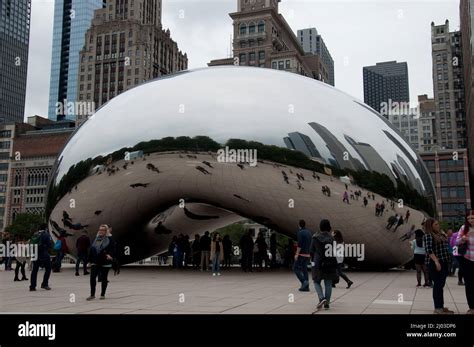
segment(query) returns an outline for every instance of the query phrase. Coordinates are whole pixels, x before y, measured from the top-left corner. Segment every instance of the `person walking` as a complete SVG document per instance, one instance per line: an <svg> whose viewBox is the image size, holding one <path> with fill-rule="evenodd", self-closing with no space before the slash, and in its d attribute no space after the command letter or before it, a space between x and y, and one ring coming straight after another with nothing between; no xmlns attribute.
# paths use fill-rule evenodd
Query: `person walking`
<svg viewBox="0 0 474 347"><path fill-rule="evenodd" d="M245 232L240 241L241 255L242 253L241 262L242 270L245 272L250 271L248 272L253 272L252 268L254 244L250 229L249 231Z"/></svg>
<svg viewBox="0 0 474 347"><path fill-rule="evenodd" d="M416 273L417 283L416 287L421 287L421 278L423 272L424 278L424 283L423 287L431 287L430 281L428 273L428 269L425 263L425 259L426 253L424 244L423 240L424 232L420 229L415 230L415 238L412 242L412 249L414 253L414 260L416 269Z"/></svg>
<svg viewBox="0 0 474 347"><path fill-rule="evenodd" d="M201 262L200 267L201 265L201 271L208 271L209 265L211 246L211 239L209 235L209 231L205 231L204 237L203 235L200 240L201 252Z"/></svg>
<svg viewBox="0 0 474 347"><path fill-rule="evenodd" d="M276 259L277 243L276 232L274 231L272 231L270 238L270 244L271 262L271 268L275 268L276 266Z"/></svg>
<svg viewBox="0 0 474 347"><path fill-rule="evenodd" d="M299 291L306 292L310 291L309 287L308 274L307 266L310 259L310 254L311 238L312 236L310 231L306 227L306 222L303 220L299 220L299 229L297 233L297 247L294 258L295 260L293 267L293 270L301 284Z"/></svg>
<svg viewBox="0 0 474 347"><path fill-rule="evenodd" d="M90 296L86 299L89 301L95 299L97 279L100 275L101 289L101 294L100 298L101 300L105 299L106 290L108 286L108 274L112 266L115 257L116 247L115 242L111 236L108 236L108 227L105 225L100 225L97 235L90 248L89 255L89 260L91 264L90 279Z"/></svg>
<svg viewBox="0 0 474 347"><path fill-rule="evenodd" d="M474 210L472 209L466 217L463 230L458 233L456 242L458 255L462 255L460 262L460 267L462 268L465 284L465 290L467 301L469 307L468 314L474 314Z"/></svg>
<svg viewBox="0 0 474 347"><path fill-rule="evenodd" d="M219 233L216 232L213 237L211 244L211 248L210 253L212 264L212 270L213 276L219 276L221 275L220 270L220 264L224 257L223 243Z"/></svg>
<svg viewBox="0 0 474 347"><path fill-rule="evenodd" d="M201 235L197 234L196 233L195 238L192 244L193 260L193 268L197 270L198 269L200 268L201 259L200 236Z"/></svg>
<svg viewBox="0 0 474 347"><path fill-rule="evenodd" d="M69 249L67 244L66 237L69 236L65 230L61 230L54 247L55 251L57 252L55 260L55 264L53 272L59 272L61 271L62 261L65 255L69 253Z"/></svg>
<svg viewBox="0 0 474 347"><path fill-rule="evenodd" d="M258 263L259 271L262 271L263 267L263 262L265 262L265 267L268 267L268 256L267 254L268 246L262 232L261 231L258 235L256 242L257 248L258 259Z"/></svg>
<svg viewBox="0 0 474 347"><path fill-rule="evenodd" d="M40 266L44 267L44 274L42 283L40 288L47 290L52 290L49 286L49 280L51 272L51 261L49 251L51 247L52 240L47 229L47 224L43 222L40 226L40 230L32 237L33 242L31 243L36 243L38 247L38 251L37 258L33 263L33 267L32 272L30 278L30 284L29 291L36 291L37 281L37 277Z"/></svg>
<svg viewBox="0 0 474 347"><path fill-rule="evenodd" d="M29 258L25 257L16 256L16 264L14 273L15 273L14 281L25 281L29 279L26 276L25 269L26 263L28 259ZM16 242L20 244L26 244L28 243L24 240L20 238ZM19 272L21 271L22 278L20 280L19 277Z"/></svg>
<svg viewBox="0 0 474 347"><path fill-rule="evenodd" d="M433 290L434 314L452 314L453 312L444 306L444 297L443 290L445 285L448 272L448 265L450 261L450 256L448 248L446 236L441 232L439 222L433 218L429 218L424 222L425 234L423 237L423 241L426 253L425 262L429 271L429 277L433 283Z"/></svg>
<svg viewBox="0 0 474 347"><path fill-rule="evenodd" d="M337 272L337 260L334 254L334 248L332 254L327 254L328 248L333 248L335 241L331 234L331 226L329 220L323 219L320 223L320 232L313 235L310 250L312 262L312 278L319 301L316 307L316 312L323 307L327 310L330 308L330 301L332 293L332 284L338 282L339 278ZM322 280L324 283L324 292L321 284Z"/></svg>
<svg viewBox="0 0 474 347"><path fill-rule="evenodd" d="M75 275L79 277L79 269L81 261L82 261L83 265L83 274L88 276L89 272L87 271L88 255L88 254L91 242L90 241L87 230L84 229L81 236L77 239L76 243L77 257L75 268Z"/></svg>
<svg viewBox="0 0 474 347"><path fill-rule="evenodd" d="M343 278L347 285L346 289L350 289L350 288L353 284L353 283L343 271L344 259L344 253L340 256L338 252L336 257L337 263L337 273L339 277ZM342 247L343 250L344 248L344 242L342 234L339 230L334 230L333 234L332 235L338 247ZM333 283L333 287L337 286L335 285L337 284Z"/></svg>
<svg viewBox="0 0 474 347"><path fill-rule="evenodd" d="M366 207L367 207L368 203L368 201L366 197L364 195L363 202L363 206Z"/></svg>
<svg viewBox="0 0 474 347"><path fill-rule="evenodd" d="M228 269L231 267L232 247L232 242L229 236L230 235L225 235L223 239L223 243L224 261L224 268Z"/></svg>

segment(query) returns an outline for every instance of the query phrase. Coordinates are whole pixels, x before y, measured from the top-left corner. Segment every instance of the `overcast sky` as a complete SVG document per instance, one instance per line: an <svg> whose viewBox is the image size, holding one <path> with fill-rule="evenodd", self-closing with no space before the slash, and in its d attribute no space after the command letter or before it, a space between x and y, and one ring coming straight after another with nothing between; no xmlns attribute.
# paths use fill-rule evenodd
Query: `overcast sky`
<svg viewBox="0 0 474 347"><path fill-rule="evenodd" d="M408 63L411 101L414 107L419 94L433 95L430 31L431 21L441 24L449 18L451 31L459 30L459 0L281 0L280 10L296 34L297 29L315 27L322 36L335 62L336 87L354 96L363 100L362 67L384 61L396 60ZM204 67L211 59L228 57L232 30L232 22L228 14L237 10L237 0L163 0L163 28L170 28L173 39L178 42L179 48L188 54L189 68ZM47 117L49 88L53 22L54 0L32 0L32 10L29 65L25 117L37 114Z"/></svg>

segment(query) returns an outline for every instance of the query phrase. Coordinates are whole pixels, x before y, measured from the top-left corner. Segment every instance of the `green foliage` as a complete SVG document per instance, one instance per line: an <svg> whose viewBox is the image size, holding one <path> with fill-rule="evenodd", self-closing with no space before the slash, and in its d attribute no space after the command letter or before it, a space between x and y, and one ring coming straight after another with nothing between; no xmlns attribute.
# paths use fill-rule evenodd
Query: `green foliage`
<svg viewBox="0 0 474 347"><path fill-rule="evenodd" d="M232 244L237 246L240 244L240 240L243 235L245 231L244 227L242 223L235 223L219 229L215 231L217 232L223 237L228 234L232 242Z"/></svg>
<svg viewBox="0 0 474 347"><path fill-rule="evenodd" d="M26 213L17 215L14 222L10 226L6 227L5 231L13 235L25 240L29 240L34 232L38 231L41 224L45 222L44 220L44 216L36 214Z"/></svg>

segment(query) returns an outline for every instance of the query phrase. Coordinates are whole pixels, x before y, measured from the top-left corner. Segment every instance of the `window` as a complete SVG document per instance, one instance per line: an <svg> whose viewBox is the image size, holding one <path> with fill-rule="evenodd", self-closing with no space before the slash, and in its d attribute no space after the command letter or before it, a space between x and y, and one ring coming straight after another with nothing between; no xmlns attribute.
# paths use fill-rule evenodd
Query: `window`
<svg viewBox="0 0 474 347"><path fill-rule="evenodd" d="M273 61L275 62L272 62L272 69L277 69L277 62Z"/></svg>
<svg viewBox="0 0 474 347"><path fill-rule="evenodd" d="M290 69L290 60L286 60L285 65L285 69Z"/></svg>
<svg viewBox="0 0 474 347"><path fill-rule="evenodd" d="M249 62L255 62L255 52L251 52L250 54L249 52Z"/></svg>
<svg viewBox="0 0 474 347"><path fill-rule="evenodd" d="M4 131L0 131L0 138L7 138L11 137L11 130L2 130Z"/></svg>
<svg viewBox="0 0 474 347"><path fill-rule="evenodd" d="M259 60L265 60L265 51L259 51Z"/></svg>
<svg viewBox="0 0 474 347"><path fill-rule="evenodd" d="M252 34L256 32L256 28L255 23L251 23L249 26L249 34Z"/></svg>
<svg viewBox="0 0 474 347"><path fill-rule="evenodd" d="M239 60L240 64L245 64L246 62L246 55L245 53L241 53L239 56Z"/></svg>
<svg viewBox="0 0 474 347"><path fill-rule="evenodd" d="M242 23L240 26L239 33L240 31L240 35L246 35L247 33L247 28L246 24Z"/></svg>
<svg viewBox="0 0 474 347"><path fill-rule="evenodd" d="M3 141L1 142L0 143L0 149L10 149L10 145L11 145L10 141Z"/></svg>
<svg viewBox="0 0 474 347"><path fill-rule="evenodd" d="M265 25L264 21L260 21L258 25L258 32L261 33L265 32Z"/></svg>
<svg viewBox="0 0 474 347"><path fill-rule="evenodd" d="M278 64L278 68L279 70L283 70L284 68L284 61L279 61Z"/></svg>

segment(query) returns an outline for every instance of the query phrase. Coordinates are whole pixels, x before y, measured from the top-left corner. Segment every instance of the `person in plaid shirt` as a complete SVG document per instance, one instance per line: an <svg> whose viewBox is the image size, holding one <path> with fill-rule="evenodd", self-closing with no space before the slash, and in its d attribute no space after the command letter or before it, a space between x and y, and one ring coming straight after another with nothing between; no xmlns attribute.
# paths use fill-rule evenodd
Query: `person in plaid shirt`
<svg viewBox="0 0 474 347"><path fill-rule="evenodd" d="M474 210L471 210L466 217L465 223L460 229L456 240L456 244L458 247L458 254L463 257L460 259L460 268L462 269L465 283L465 291L469 308L467 314L474 314ZM460 249L467 243L467 249L463 252L460 253Z"/></svg>
<svg viewBox="0 0 474 347"><path fill-rule="evenodd" d="M425 234L423 238L426 254L425 262L428 267L430 279L433 281L433 298L435 310L434 311L435 314L452 314L455 313L444 306L444 298L443 289L445 285L448 272L449 265L451 261L451 255L449 251L447 237L441 232L439 223L436 219L429 218L424 222Z"/></svg>

